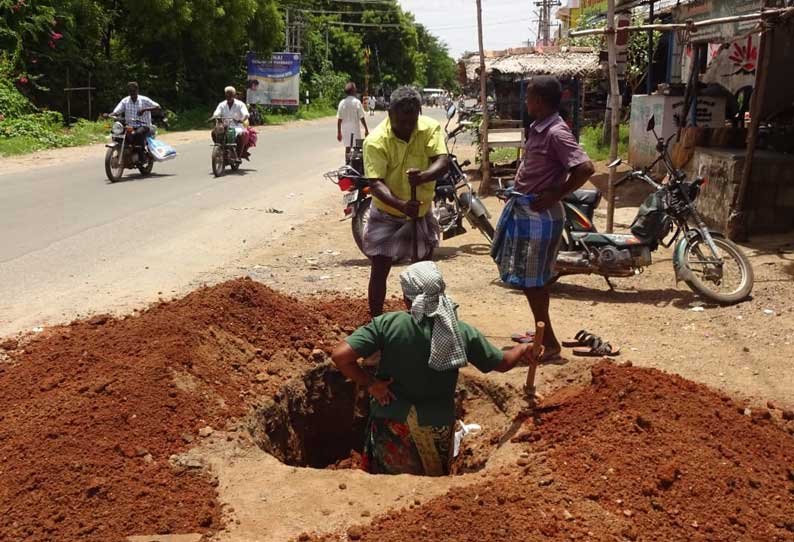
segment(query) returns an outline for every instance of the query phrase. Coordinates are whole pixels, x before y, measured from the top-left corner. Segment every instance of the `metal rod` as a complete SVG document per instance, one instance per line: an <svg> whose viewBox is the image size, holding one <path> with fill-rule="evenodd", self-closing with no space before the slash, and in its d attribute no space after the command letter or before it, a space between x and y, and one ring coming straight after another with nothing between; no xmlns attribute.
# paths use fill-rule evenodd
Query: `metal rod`
<svg viewBox="0 0 794 542"><path fill-rule="evenodd" d="M794 12L794 8L781 8L777 9L769 9L754 13L711 19L700 21L689 21L685 23L650 24L621 27L621 31L634 31L657 30L662 31L681 30L690 28L694 30L703 27L735 22L761 20L772 17ZM572 31L568 34L572 37L579 37L583 36L608 34L614 31L607 28L600 28L596 29L592 29Z"/></svg>
<svg viewBox="0 0 794 542"><path fill-rule="evenodd" d="M479 192L484 195L488 190L491 182L490 174L489 143L488 139L489 119L489 115L487 99L487 75L485 61L483 39L482 8L482 4L481 0L476 0L477 14L477 23L478 39L480 62L480 85L482 116L482 121L480 130L481 140L481 151L482 179Z"/></svg>
<svg viewBox="0 0 794 542"><path fill-rule="evenodd" d="M648 30L648 62L646 78L646 92L649 96L653 91L653 71L654 49L654 30ZM653 24L654 14L654 8L655 2L651 1L649 9L649 24Z"/></svg>
<svg viewBox="0 0 794 542"><path fill-rule="evenodd" d="M88 118L89 122L94 120L92 114L92 100L90 86L91 88L91 72L89 72L88 77L88 84L89 88L88 93Z"/></svg>

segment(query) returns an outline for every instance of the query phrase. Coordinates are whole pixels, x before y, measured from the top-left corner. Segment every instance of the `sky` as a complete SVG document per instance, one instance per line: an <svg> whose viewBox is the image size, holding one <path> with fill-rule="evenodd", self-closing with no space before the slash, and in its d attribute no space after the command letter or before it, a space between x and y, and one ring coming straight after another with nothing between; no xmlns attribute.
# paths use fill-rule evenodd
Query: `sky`
<svg viewBox="0 0 794 542"><path fill-rule="evenodd" d="M413 13L416 20L445 42L449 48L451 56L457 59L466 51L478 51L476 8L476 0L398 0L403 9ZM534 40L537 26L534 0L482 0L483 8L483 36L485 49L495 50L523 46L527 40Z"/></svg>

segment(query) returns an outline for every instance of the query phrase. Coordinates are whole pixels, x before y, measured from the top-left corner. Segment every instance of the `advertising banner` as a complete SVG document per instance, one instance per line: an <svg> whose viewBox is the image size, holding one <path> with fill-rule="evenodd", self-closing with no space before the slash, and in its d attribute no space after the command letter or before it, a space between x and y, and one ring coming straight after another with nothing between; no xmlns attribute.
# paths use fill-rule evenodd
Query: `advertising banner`
<svg viewBox="0 0 794 542"><path fill-rule="evenodd" d="M271 58L266 60L258 59L253 53L249 53L247 59L248 72L247 93L247 103L277 106L299 106L300 72L301 58L300 53L280 52L273 53Z"/></svg>

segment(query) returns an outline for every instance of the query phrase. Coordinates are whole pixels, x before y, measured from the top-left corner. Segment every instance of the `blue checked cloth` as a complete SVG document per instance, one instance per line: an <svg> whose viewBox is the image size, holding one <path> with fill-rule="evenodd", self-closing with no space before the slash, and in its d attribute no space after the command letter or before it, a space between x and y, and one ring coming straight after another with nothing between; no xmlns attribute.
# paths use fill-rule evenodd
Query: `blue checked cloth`
<svg viewBox="0 0 794 542"><path fill-rule="evenodd" d="M504 283L521 288L544 287L552 278L564 224L564 209L562 204L558 203L548 210L540 213L533 211L529 206L536 196L531 195L513 195L506 205L499 220L491 250L491 255L498 267L501 279Z"/></svg>

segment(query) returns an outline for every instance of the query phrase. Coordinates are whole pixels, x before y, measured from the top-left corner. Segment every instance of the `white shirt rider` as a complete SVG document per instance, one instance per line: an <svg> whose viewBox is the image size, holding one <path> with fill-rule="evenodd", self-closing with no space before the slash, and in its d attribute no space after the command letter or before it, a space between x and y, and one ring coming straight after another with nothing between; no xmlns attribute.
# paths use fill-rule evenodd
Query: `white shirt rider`
<svg viewBox="0 0 794 542"><path fill-rule="evenodd" d="M219 103L213 114L213 118L230 119L237 135L240 135L245 129L243 122L249 118L249 112L245 103L235 98L235 94L233 90L227 89L226 93L227 99Z"/></svg>
<svg viewBox="0 0 794 542"><path fill-rule="evenodd" d="M346 147L351 147L351 137L354 145L356 140L361 139L361 134L360 123L364 126L365 132L365 136L368 135L368 129L366 125L365 114L362 104L355 95L356 89L355 84L349 83L345 90L348 96L340 101L337 112L338 126L338 132L337 139Z"/></svg>
<svg viewBox="0 0 794 542"><path fill-rule="evenodd" d="M160 107L158 103L142 95L135 95L135 100L130 96L123 98L117 105L113 111L113 115L125 114L125 123L131 126L143 126L152 127L152 120L150 110L157 109ZM147 110L141 115L140 110Z"/></svg>

